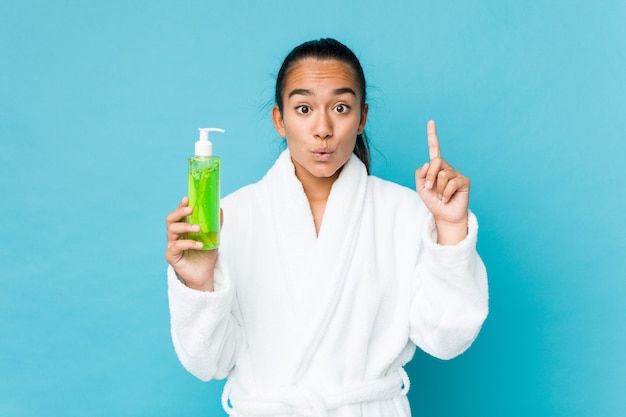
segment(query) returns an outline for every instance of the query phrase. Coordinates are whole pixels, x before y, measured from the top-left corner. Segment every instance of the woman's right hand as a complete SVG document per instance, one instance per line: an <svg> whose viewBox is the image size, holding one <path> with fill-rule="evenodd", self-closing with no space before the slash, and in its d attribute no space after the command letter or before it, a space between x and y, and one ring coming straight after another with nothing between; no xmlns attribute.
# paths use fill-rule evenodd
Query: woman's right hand
<svg viewBox="0 0 626 417"><path fill-rule="evenodd" d="M189 205L189 199L185 196L176 209L168 215L166 220L167 230L167 248L165 254L165 258L185 284L190 288L203 291L214 291L214 270L219 250L199 250L203 244L194 240L186 239L186 234L200 231L200 226L187 223L185 218L191 214L193 209Z"/></svg>

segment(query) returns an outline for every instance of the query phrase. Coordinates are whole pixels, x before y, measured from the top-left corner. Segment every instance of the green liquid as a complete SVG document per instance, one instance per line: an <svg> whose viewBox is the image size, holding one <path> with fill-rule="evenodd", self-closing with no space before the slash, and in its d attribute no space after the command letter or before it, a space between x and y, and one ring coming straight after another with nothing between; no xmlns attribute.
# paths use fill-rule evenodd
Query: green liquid
<svg viewBox="0 0 626 417"><path fill-rule="evenodd" d="M220 216L220 159L216 157L200 157L196 156L189 159L189 205L193 208L193 212L188 218L188 223L200 225L202 231L195 233L189 233L187 238L202 242L203 244L202 250L209 250L219 248Z"/></svg>

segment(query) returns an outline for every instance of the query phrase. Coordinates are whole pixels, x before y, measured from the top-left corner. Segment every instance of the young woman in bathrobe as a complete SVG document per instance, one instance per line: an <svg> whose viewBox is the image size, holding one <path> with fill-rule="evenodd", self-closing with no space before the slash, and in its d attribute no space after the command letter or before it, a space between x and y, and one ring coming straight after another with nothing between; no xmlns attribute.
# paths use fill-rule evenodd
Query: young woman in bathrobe
<svg viewBox="0 0 626 417"><path fill-rule="evenodd" d="M416 346L437 358L449 359L465 351L477 336L488 310L488 293L485 267L476 251L477 220L468 209L470 182L442 158L434 121L426 126L430 160L416 170L416 191L369 175L369 153L364 131L367 118L366 85L361 65L351 50L333 39L325 39L300 44L286 58L278 74L272 119L278 134L286 138L287 147L261 181L238 190L222 200L223 224L219 251L199 251L202 244L184 237L200 228L184 221L191 211L186 197L167 218L167 261L172 340L178 357L187 370L202 380L228 378L221 401L226 412L232 416L410 417L408 397L409 381L403 367L413 356Z"/></svg>

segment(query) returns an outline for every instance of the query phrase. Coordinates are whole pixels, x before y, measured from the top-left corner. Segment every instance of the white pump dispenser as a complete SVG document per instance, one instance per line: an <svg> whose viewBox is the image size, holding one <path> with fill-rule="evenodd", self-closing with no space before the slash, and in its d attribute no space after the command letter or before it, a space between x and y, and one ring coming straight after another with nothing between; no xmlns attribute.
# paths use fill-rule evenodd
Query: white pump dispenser
<svg viewBox="0 0 626 417"><path fill-rule="evenodd" d="M220 128L199 128L200 133L199 140L195 144L195 156L212 156L212 144L209 140L209 132L214 131L219 132L224 134L225 130Z"/></svg>

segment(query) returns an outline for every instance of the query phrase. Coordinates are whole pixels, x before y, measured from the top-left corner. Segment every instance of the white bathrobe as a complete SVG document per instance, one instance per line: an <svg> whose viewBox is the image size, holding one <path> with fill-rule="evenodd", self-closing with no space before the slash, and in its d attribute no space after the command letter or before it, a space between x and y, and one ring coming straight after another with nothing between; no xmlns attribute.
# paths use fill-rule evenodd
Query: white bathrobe
<svg viewBox="0 0 626 417"><path fill-rule="evenodd" d="M172 338L178 357L187 370L202 380L228 377L222 401L228 414L243 417L269 416L398 417L411 416L406 395L410 385L402 366L412 358L416 346L441 359L450 359L466 350L476 337L488 312L488 292L485 268L476 251L477 221L470 212L467 238L455 246L438 246L433 218L415 191L367 174L364 165L353 155L332 187L318 236L308 202L286 149L261 181L240 189L222 200L224 219L214 292L199 292L183 286L170 266L168 275Z"/></svg>

